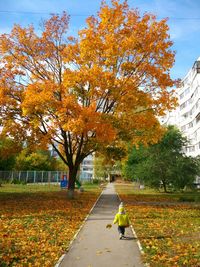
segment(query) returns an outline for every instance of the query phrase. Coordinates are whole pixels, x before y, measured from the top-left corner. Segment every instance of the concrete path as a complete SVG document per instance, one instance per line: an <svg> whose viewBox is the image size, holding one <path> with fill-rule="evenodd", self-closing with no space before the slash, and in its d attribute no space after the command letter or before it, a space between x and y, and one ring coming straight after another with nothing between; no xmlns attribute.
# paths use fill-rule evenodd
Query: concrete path
<svg viewBox="0 0 200 267"><path fill-rule="evenodd" d="M113 184L108 184L105 190L104 190L95 207L85 223L85 224L74 241L70 249L60 263L59 267L126 267L140 267L144 266L141 262L141 256L135 239L130 228L126 229L125 235L128 239L119 240L119 237L116 224L111 229L107 229L105 225L112 223L115 215L118 210L119 203L119 199L114 189Z"/></svg>

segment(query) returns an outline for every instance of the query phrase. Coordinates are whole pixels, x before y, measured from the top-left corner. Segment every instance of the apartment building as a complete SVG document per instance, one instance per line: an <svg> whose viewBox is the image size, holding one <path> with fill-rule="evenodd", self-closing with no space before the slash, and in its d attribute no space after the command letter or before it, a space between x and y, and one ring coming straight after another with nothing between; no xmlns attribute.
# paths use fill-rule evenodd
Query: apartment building
<svg viewBox="0 0 200 267"><path fill-rule="evenodd" d="M185 153L189 156L195 157L200 155L200 57L198 59L185 77L182 81L182 85L178 91L179 106L176 112L176 118L175 122L181 131L188 139L188 144L185 148Z"/></svg>
<svg viewBox="0 0 200 267"><path fill-rule="evenodd" d="M178 101L179 105L177 109L171 112L168 112L165 116L161 118L161 124L170 125L176 125L187 139L188 143L184 149L187 156L191 156L193 157L200 156L200 56L194 63L192 68L190 69L188 73L182 81L181 86L177 91ZM195 183L199 189L200 187L200 177L197 175Z"/></svg>
<svg viewBox="0 0 200 267"><path fill-rule="evenodd" d="M83 181L91 181L94 177L94 164L93 166L94 159L94 155L92 154L90 155L88 155L83 161L80 166L80 170L78 174L80 180ZM58 154L57 153L53 147L50 147L49 149L51 156L58 158Z"/></svg>
<svg viewBox="0 0 200 267"><path fill-rule="evenodd" d="M189 144L185 148L185 153L189 156L195 157L199 155L200 157L200 56L196 62L195 60L193 67L189 71L187 75L182 79L181 86L177 91L178 101L179 105L177 109L167 113L166 116L161 118L161 124L170 125L176 125L187 139Z"/></svg>
<svg viewBox="0 0 200 267"><path fill-rule="evenodd" d="M194 63L192 68L189 71L186 76L182 79L181 86L177 91L178 101L179 105L177 109L167 113L164 117L160 119L161 124L170 125L176 125L187 139L189 144L185 148L185 153L189 156L195 157L200 155L200 56Z"/></svg>

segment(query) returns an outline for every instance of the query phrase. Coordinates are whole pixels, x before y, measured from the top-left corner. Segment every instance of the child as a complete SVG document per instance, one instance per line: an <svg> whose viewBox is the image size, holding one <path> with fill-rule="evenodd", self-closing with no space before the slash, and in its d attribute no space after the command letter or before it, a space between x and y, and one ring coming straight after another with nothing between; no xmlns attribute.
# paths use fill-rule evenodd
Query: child
<svg viewBox="0 0 200 267"><path fill-rule="evenodd" d="M120 239L122 239L122 237L124 237L125 232L125 228L130 226L130 222L129 218L125 211L123 204L123 202L121 202L121 204L119 206L119 210L117 214L116 214L114 219L113 224L117 223L118 225L118 230L120 235Z"/></svg>

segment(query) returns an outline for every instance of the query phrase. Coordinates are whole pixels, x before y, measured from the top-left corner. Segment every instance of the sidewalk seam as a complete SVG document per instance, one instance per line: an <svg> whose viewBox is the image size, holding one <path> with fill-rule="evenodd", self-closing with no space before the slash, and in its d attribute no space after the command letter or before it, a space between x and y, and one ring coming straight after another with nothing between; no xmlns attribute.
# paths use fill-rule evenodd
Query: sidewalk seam
<svg viewBox="0 0 200 267"><path fill-rule="evenodd" d="M100 198L104 190L104 188L94 204L85 218L77 231L70 242L69 245L66 250L66 251L67 252L62 255L61 256L57 262L54 267L59 267L59 266L63 260L65 256L70 249L72 245L79 233L83 227L86 221L96 205Z"/></svg>

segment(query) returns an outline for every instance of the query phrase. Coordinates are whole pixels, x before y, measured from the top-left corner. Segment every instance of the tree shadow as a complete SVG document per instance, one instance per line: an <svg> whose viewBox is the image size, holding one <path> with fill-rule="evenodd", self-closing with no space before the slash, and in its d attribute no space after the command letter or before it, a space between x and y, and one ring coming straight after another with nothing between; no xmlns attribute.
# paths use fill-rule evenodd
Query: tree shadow
<svg viewBox="0 0 200 267"><path fill-rule="evenodd" d="M159 236L149 236L141 237L140 240L143 239L159 239L157 240L162 239L170 239L174 237L171 235L161 235Z"/></svg>
<svg viewBox="0 0 200 267"><path fill-rule="evenodd" d="M125 236L124 235L123 240L137 240L137 238L135 237Z"/></svg>

